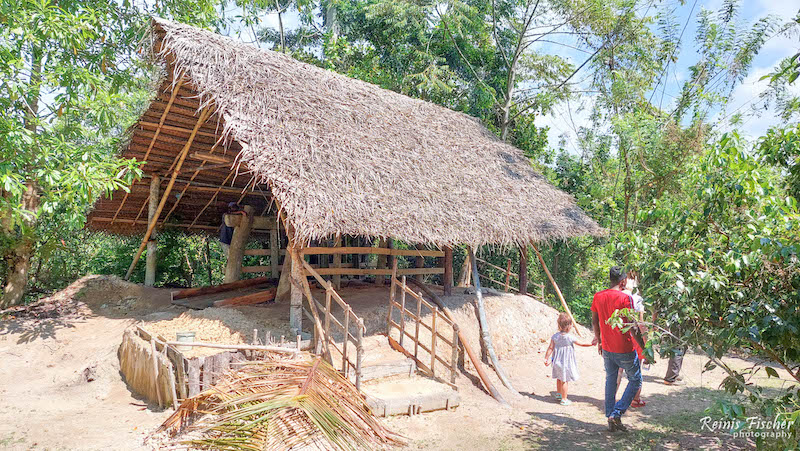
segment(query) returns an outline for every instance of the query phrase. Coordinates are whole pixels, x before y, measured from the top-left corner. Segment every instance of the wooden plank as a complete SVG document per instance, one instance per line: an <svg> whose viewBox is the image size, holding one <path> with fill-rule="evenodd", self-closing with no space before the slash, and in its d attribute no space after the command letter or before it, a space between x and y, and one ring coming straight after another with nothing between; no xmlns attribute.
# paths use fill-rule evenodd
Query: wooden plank
<svg viewBox="0 0 800 451"><path fill-rule="evenodd" d="M176 342L170 341L166 343L173 346L203 347L208 348L232 350L242 351L243 350L251 350L272 352L290 354L295 354L299 351L294 348L279 347L273 346L259 345L237 344L233 345L229 344L207 343L201 342Z"/></svg>
<svg viewBox="0 0 800 451"><path fill-rule="evenodd" d="M330 254L334 255L349 254L374 254L381 255L404 256L439 257L444 257L444 251L407 249L397 249L377 247L369 247L349 246L347 247L311 247L305 248L301 251L301 255L307 255Z"/></svg>
<svg viewBox="0 0 800 451"><path fill-rule="evenodd" d="M236 161L233 157L222 155L217 155L210 152L194 152L189 155L193 158L210 162L224 164L232 164Z"/></svg>
<svg viewBox="0 0 800 451"><path fill-rule="evenodd" d="M185 289L177 291L173 291L171 294L173 300L181 299L191 297L228 291L254 286L270 282L275 280L268 277L259 277L257 278L243 280L212 286L206 286L202 287Z"/></svg>
<svg viewBox="0 0 800 451"><path fill-rule="evenodd" d="M188 385L188 396L193 397L200 393L200 378L201 358L196 358L188 360Z"/></svg>
<svg viewBox="0 0 800 451"><path fill-rule="evenodd" d="M350 268L319 268L316 272L320 275L382 275L386 276L391 275L392 271L388 269ZM406 268L397 270L398 275L434 274L444 274L444 268Z"/></svg>
<svg viewBox="0 0 800 451"><path fill-rule="evenodd" d="M202 367L201 378L201 391L208 390L213 385L214 367L214 356L209 356L204 359Z"/></svg>
<svg viewBox="0 0 800 451"><path fill-rule="evenodd" d="M278 230L277 218L274 216L257 216L252 219L252 223L251 227L254 229L267 230ZM235 227L239 226L242 220L242 216L234 214L224 214L224 220L227 226L231 227Z"/></svg>
<svg viewBox="0 0 800 451"><path fill-rule="evenodd" d="M273 287L269 289L255 293L225 299L214 302L215 307L229 306L250 305L268 302L274 300L277 291L277 287Z"/></svg>
<svg viewBox="0 0 800 451"><path fill-rule="evenodd" d="M416 304L417 308L416 309L415 334L414 335L414 357L418 359L419 338L420 324L422 324L421 318L421 314L422 298L416 298L417 303Z"/></svg>

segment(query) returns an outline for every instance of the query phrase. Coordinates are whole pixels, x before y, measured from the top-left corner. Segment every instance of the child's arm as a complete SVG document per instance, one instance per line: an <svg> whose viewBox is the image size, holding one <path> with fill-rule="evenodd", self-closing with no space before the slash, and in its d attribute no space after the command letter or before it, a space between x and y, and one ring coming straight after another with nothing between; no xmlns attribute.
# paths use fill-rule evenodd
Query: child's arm
<svg viewBox="0 0 800 451"><path fill-rule="evenodd" d="M586 347L591 347L596 345L589 342L581 342L575 341L574 344L579 346Z"/></svg>
<svg viewBox="0 0 800 451"><path fill-rule="evenodd" d="M549 366L550 362L550 357L552 356L554 349L554 342L551 338L551 341L545 355L544 362L545 366Z"/></svg>

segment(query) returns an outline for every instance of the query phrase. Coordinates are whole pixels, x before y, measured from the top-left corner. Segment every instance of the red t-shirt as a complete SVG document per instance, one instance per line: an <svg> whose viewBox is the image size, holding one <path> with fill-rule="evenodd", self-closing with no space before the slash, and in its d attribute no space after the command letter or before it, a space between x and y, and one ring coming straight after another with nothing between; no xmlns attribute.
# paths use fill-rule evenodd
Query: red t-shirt
<svg viewBox="0 0 800 451"><path fill-rule="evenodd" d="M627 308L632 309L634 308L632 297L622 291L614 289L608 289L595 293L590 311L598 313L600 327L602 348L607 351L617 353L628 353L633 351L633 340L629 332L624 334L619 330L606 323L616 310Z"/></svg>

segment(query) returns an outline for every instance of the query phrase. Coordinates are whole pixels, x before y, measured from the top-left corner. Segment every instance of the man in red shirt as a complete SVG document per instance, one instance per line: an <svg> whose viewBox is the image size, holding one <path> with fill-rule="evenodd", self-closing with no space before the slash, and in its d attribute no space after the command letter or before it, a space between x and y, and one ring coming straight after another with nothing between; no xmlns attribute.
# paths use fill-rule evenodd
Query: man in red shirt
<svg viewBox="0 0 800 451"><path fill-rule="evenodd" d="M610 431L627 431L620 418L629 407L636 393L643 383L639 358L633 347L633 339L630 333L623 333L618 329L607 324L608 319L619 309L634 309L633 298L621 290L625 289L627 277L625 271L615 265L609 271L610 288L599 292L595 293L591 307L593 328L595 336L592 344L599 344L598 350L603 354L606 375L605 392L605 410ZM625 371L629 382L620 400L616 402L617 376L620 367Z"/></svg>

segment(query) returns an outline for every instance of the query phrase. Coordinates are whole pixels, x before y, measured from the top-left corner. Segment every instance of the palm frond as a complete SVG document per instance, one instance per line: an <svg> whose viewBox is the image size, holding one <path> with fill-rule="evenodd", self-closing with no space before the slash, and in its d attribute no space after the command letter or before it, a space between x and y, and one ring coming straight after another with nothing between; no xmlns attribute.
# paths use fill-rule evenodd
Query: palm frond
<svg viewBox="0 0 800 451"><path fill-rule="evenodd" d="M318 357L311 361L269 361L249 362L230 372L214 387L194 397L184 400L179 409L163 423L158 431L167 431L173 436L183 433L192 433L193 438L183 442L195 446L226 450L264 450L300 447L337 450L370 449L403 444L402 437L388 430L370 411L362 396L348 380L344 378L332 367Z"/></svg>

